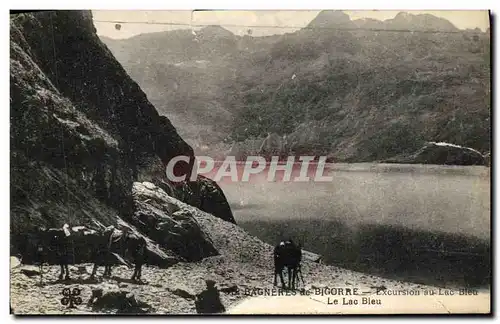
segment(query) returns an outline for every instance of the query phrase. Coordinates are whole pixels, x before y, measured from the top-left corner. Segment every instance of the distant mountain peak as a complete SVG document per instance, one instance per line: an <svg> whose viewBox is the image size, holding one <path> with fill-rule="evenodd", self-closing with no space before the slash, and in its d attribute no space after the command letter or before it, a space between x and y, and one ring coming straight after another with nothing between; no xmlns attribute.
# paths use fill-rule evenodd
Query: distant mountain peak
<svg viewBox="0 0 500 324"><path fill-rule="evenodd" d="M389 27L405 29L418 30L425 30L448 31L456 31L459 29L446 19L429 14L412 14L408 12L399 12L393 19L389 19L385 21L386 25Z"/></svg>
<svg viewBox="0 0 500 324"><path fill-rule="evenodd" d="M196 33L199 35L215 37L234 37L235 35L230 31L225 28L219 25L209 25L204 27Z"/></svg>
<svg viewBox="0 0 500 324"><path fill-rule="evenodd" d="M342 25L346 27L355 27L353 23L348 15L342 11L338 10L323 10L306 26L309 28L322 28Z"/></svg>
<svg viewBox="0 0 500 324"><path fill-rule="evenodd" d="M408 19L409 17L413 16L413 15L407 12L399 12L395 17L394 19Z"/></svg>

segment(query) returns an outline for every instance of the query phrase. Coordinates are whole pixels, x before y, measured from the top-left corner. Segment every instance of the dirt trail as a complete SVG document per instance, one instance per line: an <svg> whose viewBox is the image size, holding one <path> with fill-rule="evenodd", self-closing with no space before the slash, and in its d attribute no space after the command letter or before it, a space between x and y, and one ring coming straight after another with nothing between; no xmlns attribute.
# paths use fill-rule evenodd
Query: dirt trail
<svg viewBox="0 0 500 324"><path fill-rule="evenodd" d="M229 313L275 313L279 304L282 312L300 313L305 312L322 313L339 312L327 304L329 299L343 296L321 295L313 294L322 287L349 288L358 288L360 294L367 296L375 294L378 286L393 290L424 290L428 287L383 279L333 267L312 263L306 263L303 269L307 290L312 292L313 296L301 296L299 291L296 296L258 296L262 294L276 294L280 291L273 287L271 269L234 262L228 262L222 257L212 257L197 263L181 263L165 269L146 266L143 271L143 283L133 283L129 279L133 271L123 266L114 268L113 277L109 279L99 277L97 281L88 281L92 264L85 264L87 273L78 273L78 267L71 267L72 281L58 282L59 268L55 266L45 267L42 287L39 275L29 276L25 273L32 274L27 270L38 271L38 267L21 265L11 270L11 304L15 314L57 314L118 313L115 308L96 310L86 304L95 288L107 291L122 291L134 294L136 299L151 306L144 312L160 314L191 314L196 313L193 296L205 289L205 279L210 278L215 280L219 289L225 291L233 289L231 293L221 292L221 300ZM61 303L63 288L80 288L83 304L72 310Z"/></svg>
<svg viewBox="0 0 500 324"><path fill-rule="evenodd" d="M279 290L273 288L272 246L250 235L237 225L222 220L171 198L167 198L191 211L204 232L209 234L220 255L203 259L199 262L179 263L165 269L149 266L143 268L143 283L131 282L132 270L124 266L118 266L113 268L112 279L102 279L103 268L99 268L97 281L91 282L87 281L92 268L92 264L70 265L70 275L75 280L68 282L58 282L59 266L44 267L43 284L39 286L40 276L36 274L38 267L11 262L11 306L15 314L51 314L118 313L118 308L112 307L96 310L86 304L94 289L101 289L105 291L122 291L128 294L133 294L136 300L147 305L141 308L141 312L160 314L196 314L194 296L205 289L205 279L213 279L220 292L221 300L228 313L268 313L270 305L288 305L286 310L300 314L304 309L296 305L309 298L304 307L312 303L319 305L318 309L307 307L305 311L324 312L327 307L334 312L339 312L327 305L328 297L342 298L342 296L322 295L314 294L323 287L358 289L359 298L372 295L381 289L393 291L416 291L435 290L439 288L391 280L305 260L302 265L302 269L306 290L314 293L308 297L271 296L261 297L262 294L278 294ZM80 288L83 303L72 310L61 304L63 288ZM490 307L484 296L474 298L474 302ZM405 303L403 297L397 296L402 303L415 305L418 309L419 304L409 301ZM466 304L471 305L470 299L461 299Z"/></svg>

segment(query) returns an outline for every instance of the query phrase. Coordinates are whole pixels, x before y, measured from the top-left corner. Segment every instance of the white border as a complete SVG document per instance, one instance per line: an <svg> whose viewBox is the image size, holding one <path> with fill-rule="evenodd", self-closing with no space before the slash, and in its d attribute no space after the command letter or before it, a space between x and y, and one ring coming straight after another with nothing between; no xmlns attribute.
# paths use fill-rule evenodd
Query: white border
<svg viewBox="0 0 500 324"><path fill-rule="evenodd" d="M440 10L491 9L495 13L499 13L499 1L485 0L464 1L460 0L441 2L430 0L390 2L386 0L351 0L342 2L322 1L311 1L282 0L274 1L264 0L242 1L228 0L224 1L220 0L201 1L186 0L175 2L171 2L144 0L125 0L106 2L99 0L93 0L57 1L53 0L37 1L16 0L1 2L2 10L6 15L8 9L110 9L168 9L172 10L193 9L318 9L369 10L373 9L384 10L412 10ZM9 235L9 148L9 71L8 59L9 53L8 43L9 35L9 24L8 19L3 19L1 26L2 47L0 63L4 80L2 84L2 100L6 105L0 111L0 120L4 126L0 128L1 133L0 142L2 155L1 159L2 167L1 192L3 212L0 218L0 226L3 230L5 241L0 245L1 255L0 260L8 260L9 254L9 248L7 242ZM14 318L8 315L9 293L9 271L5 262L3 263L1 277L1 296L0 308L8 323L13 322ZM202 320L206 322L206 318L187 319L171 318L156 318L160 320L169 322ZM115 321L133 321L138 322L142 319L126 319L122 317L118 319L106 318ZM88 322L94 319L88 318L71 318L70 320ZM494 152L498 151L498 140L496 135L493 143L495 143ZM370 321L386 321L388 318L370 318ZM495 83L494 95L497 104L496 93L499 87ZM498 111L495 115L495 126L498 125ZM496 48L495 62L498 62L498 48ZM493 199L500 201L496 191ZM335 321L343 319L336 317L328 319ZM30 319L34 322L41 322L43 319ZM494 308L498 310L498 297ZM498 282L497 271L493 274ZM495 228L496 235L498 227L498 219ZM278 320L288 322L290 318ZM495 163L499 156L495 153ZM498 249L494 259L498 259ZM419 319L420 323L428 319ZM497 169L497 163L493 166ZM220 316L214 319L219 320ZM494 41L498 41L496 36ZM495 27L496 32L499 28Z"/></svg>

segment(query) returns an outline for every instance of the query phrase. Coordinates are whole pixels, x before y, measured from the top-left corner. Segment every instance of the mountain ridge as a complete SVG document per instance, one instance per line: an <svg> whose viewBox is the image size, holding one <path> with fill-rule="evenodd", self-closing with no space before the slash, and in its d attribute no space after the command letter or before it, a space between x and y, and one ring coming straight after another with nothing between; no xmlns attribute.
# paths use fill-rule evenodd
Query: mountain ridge
<svg viewBox="0 0 500 324"><path fill-rule="evenodd" d="M199 45L212 49L217 55L200 55L196 57L182 55L169 57L161 54L146 41L141 46L141 53L136 53L127 40L118 41L122 47L118 48L114 41L108 44L118 59L156 104L160 112L176 120L189 114L184 124L177 124L182 135L194 147L197 154L205 153L222 156L228 153L235 142L265 138L267 133L292 134L304 125L320 123L319 134L327 143L303 143L298 146L316 148L302 153L335 155L338 161L353 162L373 161L416 150L427 141L442 141L475 148L486 154L489 150L489 35L483 32L458 29L445 19L426 14L417 15L402 13L389 20L351 20L347 14L339 11L322 11L310 24L310 28L304 28L292 33L264 37L232 36L233 41L226 50L212 42ZM164 88L160 79L148 75L144 70L153 70L182 85ZM154 41L170 51L176 51L176 44L160 37ZM208 62L205 68L196 68L188 62L202 59ZM339 26L346 25L350 28L313 28L317 24ZM359 25L377 27L376 31L359 27ZM424 33L410 33L404 31L413 28ZM387 26L399 26L397 31L390 31ZM433 33L436 28L441 28L444 33ZM174 62L184 62L182 66L172 66ZM471 118L473 112L479 112L475 118ZM426 129L421 125L430 122Z"/></svg>

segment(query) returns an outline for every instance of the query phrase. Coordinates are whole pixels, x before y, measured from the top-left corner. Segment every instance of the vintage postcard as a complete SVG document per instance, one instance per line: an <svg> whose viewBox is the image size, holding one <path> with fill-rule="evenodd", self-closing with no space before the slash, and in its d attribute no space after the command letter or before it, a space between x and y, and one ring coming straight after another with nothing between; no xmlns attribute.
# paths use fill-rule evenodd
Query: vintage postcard
<svg viewBox="0 0 500 324"><path fill-rule="evenodd" d="M491 128L492 122L490 13L486 11L344 11L340 10L276 11L88 11L12 12L10 18L10 308L14 315L87 314L491 314Z"/></svg>

